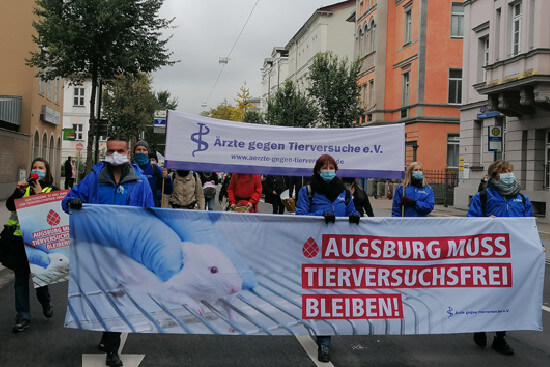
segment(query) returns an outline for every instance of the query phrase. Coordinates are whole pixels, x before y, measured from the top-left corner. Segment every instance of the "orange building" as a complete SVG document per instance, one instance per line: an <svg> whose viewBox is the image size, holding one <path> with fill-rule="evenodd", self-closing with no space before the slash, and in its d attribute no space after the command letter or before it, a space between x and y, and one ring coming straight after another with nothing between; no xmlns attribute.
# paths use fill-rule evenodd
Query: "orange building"
<svg viewBox="0 0 550 367"><path fill-rule="evenodd" d="M40 80L36 76L38 69L27 66L24 60L30 58L30 50L38 50L38 46L33 42L32 37L36 32L32 25L35 16L33 10L36 5L34 0L22 0L17 2L7 1L0 1L0 44L2 48L0 65L0 198L7 198L13 191L18 180L28 176L31 163L34 158L43 157L49 161L56 186L60 182L62 134L63 82L59 79L47 82Z"/></svg>
<svg viewBox="0 0 550 367"><path fill-rule="evenodd" d="M462 54L464 27L464 15L462 1L441 0L437 1L413 0L406 1L356 0L356 14L348 20L356 22L356 56L363 62L358 82L361 89L361 104L365 112L359 123L364 125L402 122L406 124L406 164L419 160L427 171L458 167L458 146L460 126L460 107L462 92Z"/></svg>

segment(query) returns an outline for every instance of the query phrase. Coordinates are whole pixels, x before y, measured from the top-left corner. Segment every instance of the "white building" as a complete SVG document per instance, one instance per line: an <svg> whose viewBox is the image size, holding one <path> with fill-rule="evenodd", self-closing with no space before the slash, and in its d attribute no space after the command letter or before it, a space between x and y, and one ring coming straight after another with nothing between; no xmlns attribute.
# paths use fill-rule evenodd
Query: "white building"
<svg viewBox="0 0 550 367"><path fill-rule="evenodd" d="M464 4L465 17L463 93L461 113L460 156L464 161L464 175L455 191L455 206L467 209L470 197L476 193L479 180L486 174L488 166L496 159L505 159L514 164L514 173L524 192L533 203L533 212L542 222L549 223L550 187L549 165L550 161L550 51L550 0L466 0ZM502 152L489 151L498 146L498 136L493 136L489 147L489 133L502 131Z"/></svg>
<svg viewBox="0 0 550 367"><path fill-rule="evenodd" d="M267 110L267 100L288 77L297 83L298 88L302 91L307 90L307 76L315 55L321 52L331 51L341 58L347 57L350 62L354 60L355 27L354 23L346 21L355 10L356 2L352 0L337 3L317 9L289 41L285 48L274 48L271 58L265 59L262 71L262 90L261 109L264 114Z"/></svg>
<svg viewBox="0 0 550 367"><path fill-rule="evenodd" d="M63 140L62 149L62 163L66 160L68 156L79 158L81 163L85 164L87 151L90 111L91 92L92 86L91 79L76 85L72 85L68 82L65 82L63 112L63 129L70 129L74 130L75 140ZM100 151L105 148L105 139L101 136L99 145ZM81 151L76 150L78 144L82 144L83 148ZM96 108L99 97L99 90L98 88L96 99Z"/></svg>

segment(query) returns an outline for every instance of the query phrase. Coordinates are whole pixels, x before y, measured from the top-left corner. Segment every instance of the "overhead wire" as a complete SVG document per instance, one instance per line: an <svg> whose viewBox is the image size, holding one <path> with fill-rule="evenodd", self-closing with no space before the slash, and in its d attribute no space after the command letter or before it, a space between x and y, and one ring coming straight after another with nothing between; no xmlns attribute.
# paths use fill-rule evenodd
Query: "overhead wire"
<svg viewBox="0 0 550 367"><path fill-rule="evenodd" d="M261 0L257 0L253 6L246 20L233 45L226 58L225 58L227 61L235 48L249 21L255 8L259 2ZM204 104L207 105L210 98L220 78L224 68L227 63L221 63L221 65L220 70L213 86Z"/></svg>

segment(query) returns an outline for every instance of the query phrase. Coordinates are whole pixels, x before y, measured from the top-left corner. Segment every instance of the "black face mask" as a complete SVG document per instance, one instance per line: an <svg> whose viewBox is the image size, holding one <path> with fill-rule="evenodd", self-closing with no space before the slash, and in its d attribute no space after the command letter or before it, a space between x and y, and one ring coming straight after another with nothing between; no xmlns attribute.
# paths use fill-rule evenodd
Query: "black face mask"
<svg viewBox="0 0 550 367"><path fill-rule="evenodd" d="M177 170L177 174L181 177L184 177L188 175L190 171L188 170Z"/></svg>

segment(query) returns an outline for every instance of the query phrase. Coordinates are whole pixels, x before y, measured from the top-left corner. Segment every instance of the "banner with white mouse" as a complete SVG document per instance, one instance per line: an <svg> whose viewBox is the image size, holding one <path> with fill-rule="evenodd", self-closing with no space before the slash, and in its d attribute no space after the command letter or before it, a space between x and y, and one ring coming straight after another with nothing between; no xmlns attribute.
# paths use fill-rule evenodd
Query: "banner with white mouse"
<svg viewBox="0 0 550 367"><path fill-rule="evenodd" d="M348 218L338 218L334 224L325 224L323 217L267 215L85 204L81 210L74 210L71 216L71 261L66 327L78 329L146 333L262 335L438 334L498 330L542 330L542 300L544 269L544 256L534 218L362 218L359 225L349 223Z"/></svg>
<svg viewBox="0 0 550 367"><path fill-rule="evenodd" d="M330 154L337 161L339 177L350 177L402 178L405 165L405 124L395 124L343 129L308 129L229 121L173 111L168 111L166 142L166 160L165 167L175 169L214 172L307 176L311 175L316 161L323 154Z"/></svg>
<svg viewBox="0 0 550 367"><path fill-rule="evenodd" d="M61 209L61 202L70 190L63 190L16 199L15 204L25 246L25 250L29 263L35 288L50 284L62 282L68 280L69 266L69 216Z"/></svg>

